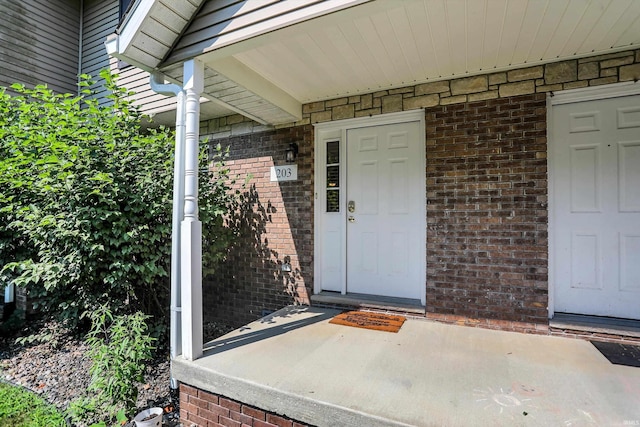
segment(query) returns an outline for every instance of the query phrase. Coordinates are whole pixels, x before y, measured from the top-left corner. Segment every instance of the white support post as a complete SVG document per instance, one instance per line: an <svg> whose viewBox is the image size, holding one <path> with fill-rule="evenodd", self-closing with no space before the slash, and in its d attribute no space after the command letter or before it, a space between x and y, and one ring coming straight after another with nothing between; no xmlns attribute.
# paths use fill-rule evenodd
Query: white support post
<svg viewBox="0 0 640 427"><path fill-rule="evenodd" d="M183 88L186 96L185 109L186 127L185 131L184 206L184 215L181 226L181 278L182 328L182 355L187 360L196 360L202 355L203 347L202 279L202 225L198 218L198 174L200 103L199 98L203 90L204 80L204 66L200 61L190 60L184 63L184 84Z"/></svg>

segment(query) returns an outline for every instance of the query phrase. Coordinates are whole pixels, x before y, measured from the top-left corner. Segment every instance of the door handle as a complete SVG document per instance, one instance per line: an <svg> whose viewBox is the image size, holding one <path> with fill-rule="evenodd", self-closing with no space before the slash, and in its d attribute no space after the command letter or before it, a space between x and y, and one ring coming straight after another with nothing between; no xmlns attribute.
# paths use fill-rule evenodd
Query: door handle
<svg viewBox="0 0 640 427"><path fill-rule="evenodd" d="M348 204L348 212L353 213L355 212L355 202L353 201L349 201Z"/></svg>
<svg viewBox="0 0 640 427"><path fill-rule="evenodd" d="M351 223L355 222L355 218L353 216L349 216L348 219L349 222Z"/></svg>

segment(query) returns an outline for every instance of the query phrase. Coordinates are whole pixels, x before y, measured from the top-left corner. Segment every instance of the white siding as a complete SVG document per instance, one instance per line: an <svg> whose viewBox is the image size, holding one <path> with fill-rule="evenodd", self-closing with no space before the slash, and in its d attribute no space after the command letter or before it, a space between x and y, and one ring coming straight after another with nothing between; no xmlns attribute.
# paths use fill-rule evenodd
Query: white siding
<svg viewBox="0 0 640 427"><path fill-rule="evenodd" d="M8 86L16 82L28 85L46 84L55 92L77 92L78 53L80 14L80 0L28 0L24 1L0 0L0 74L0 86Z"/></svg>

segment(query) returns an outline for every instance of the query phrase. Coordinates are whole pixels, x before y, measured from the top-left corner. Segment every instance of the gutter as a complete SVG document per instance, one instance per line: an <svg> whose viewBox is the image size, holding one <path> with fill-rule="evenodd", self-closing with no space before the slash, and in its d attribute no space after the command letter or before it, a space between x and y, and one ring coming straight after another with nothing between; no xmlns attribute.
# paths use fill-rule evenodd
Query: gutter
<svg viewBox="0 0 640 427"><path fill-rule="evenodd" d="M186 128L185 107L186 96L184 91L178 84L165 84L161 74L156 72L150 74L150 85L152 90L161 95L177 97L175 143L174 173L173 192L171 266L170 278L171 286L170 319L170 356L172 361L182 353L182 343L181 330L182 332L180 277L181 273L180 262L181 255L180 230L183 217L184 195L184 180L185 168L184 164ZM178 381L172 376L170 385L173 390L178 388Z"/></svg>

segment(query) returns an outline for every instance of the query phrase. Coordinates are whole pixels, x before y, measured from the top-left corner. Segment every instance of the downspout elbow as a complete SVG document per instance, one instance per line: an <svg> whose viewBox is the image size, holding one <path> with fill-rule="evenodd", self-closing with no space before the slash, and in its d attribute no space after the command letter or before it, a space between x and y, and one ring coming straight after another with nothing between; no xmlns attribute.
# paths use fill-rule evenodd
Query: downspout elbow
<svg viewBox="0 0 640 427"><path fill-rule="evenodd" d="M158 72L154 72L150 74L150 79L149 81L151 89L155 92L162 95L169 96L176 96L183 91L179 85L170 83L164 83L164 79L162 74Z"/></svg>

